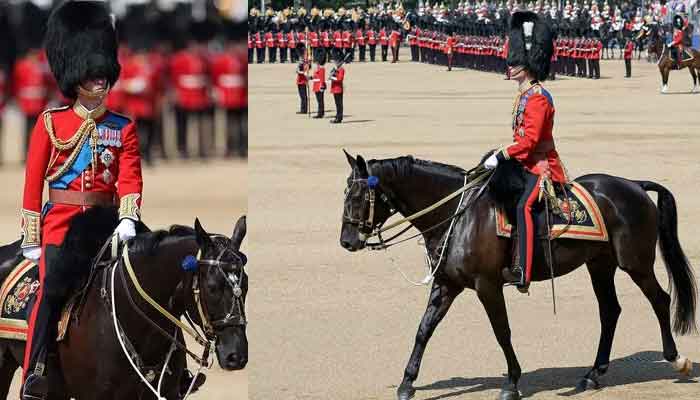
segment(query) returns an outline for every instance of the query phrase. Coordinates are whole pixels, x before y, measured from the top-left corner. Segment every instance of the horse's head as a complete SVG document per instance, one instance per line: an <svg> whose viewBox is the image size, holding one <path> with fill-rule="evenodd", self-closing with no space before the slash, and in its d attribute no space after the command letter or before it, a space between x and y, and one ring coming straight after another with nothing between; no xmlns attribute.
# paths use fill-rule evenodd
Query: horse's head
<svg viewBox="0 0 700 400"><path fill-rule="evenodd" d="M351 168L350 174L348 178L345 193L340 240L341 246L349 251L356 251L364 248L367 240L393 213L389 198L386 191L382 189L380 177L372 174L366 161L359 154L356 159L345 152L346 157Z"/></svg>
<svg viewBox="0 0 700 400"><path fill-rule="evenodd" d="M246 324L245 303L248 290L248 278L244 268L247 261L246 256L240 252L240 245L246 234L246 219L244 215L238 220L231 238L221 235L211 235L206 232L198 220L195 221L196 240L200 250L198 265L193 281L196 309L189 313L195 315L209 338L216 340L216 353L219 364L224 370L239 370L246 366L248 359L248 345L246 333Z"/></svg>

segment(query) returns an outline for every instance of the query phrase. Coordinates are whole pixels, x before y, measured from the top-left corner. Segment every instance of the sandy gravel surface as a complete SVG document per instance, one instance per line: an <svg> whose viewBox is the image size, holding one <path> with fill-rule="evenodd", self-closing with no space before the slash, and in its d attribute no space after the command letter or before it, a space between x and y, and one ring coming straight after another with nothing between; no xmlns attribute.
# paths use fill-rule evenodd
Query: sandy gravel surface
<svg viewBox="0 0 700 400"><path fill-rule="evenodd" d="M191 162L187 163L172 161L144 171L145 184L143 214L144 221L153 228L164 228L175 223L191 225L198 216L208 231L230 235L237 218L247 212L247 163L239 161L212 161L205 164ZM20 146L18 142L18 119L11 109L5 114L4 159L11 161L0 167L0 181L3 185L0 195L0 243L8 243L19 238L19 210L21 206L21 193L24 177L24 169L12 161L15 157ZM190 398L213 400L244 400L248 398L248 380L247 371L237 372L225 372L217 366L208 372L208 380L201 392ZM19 392L19 373L15 377L14 386L8 399L16 399ZM249 246L247 238L244 242L244 251L248 251ZM191 348L198 349L193 343Z"/></svg>
<svg viewBox="0 0 700 400"><path fill-rule="evenodd" d="M249 366L252 399L320 399L351 400L392 399L401 378L427 298L427 289L410 287L396 271L399 267L416 280L424 276L422 251L414 242L383 252L349 254L338 246L343 191L349 168L341 152L343 147L372 159L407 155L471 167L486 150L511 141L510 117L516 85L492 74L458 70L448 73L438 67L403 63L398 65L354 64L347 67L346 123L336 127L328 123L334 110L331 94L326 95L328 115L323 122L296 115L298 102L294 80L294 65L255 65L250 68L251 120L250 213L256 217L250 229L254 267L250 272L254 283L250 305L251 360ZM619 61L602 63L603 79L596 81L566 78L546 84L555 98L557 147L572 176L598 171L660 182L672 190L678 201L680 240L700 275L700 236L695 233L700 222L699 173L700 132L697 127L700 97L687 94L659 95L659 76L653 65L634 62L633 79L623 79L624 65ZM509 289L507 295L514 345L524 372L521 384L523 395L533 399L557 399L567 395L594 359L599 331L597 307L587 272L581 269L557 281L559 314L552 316L548 283L533 285L529 298ZM429 344L417 384L417 399L491 399L497 396L506 366L483 310L473 292L467 291L459 297ZM613 361L602 390L578 395L573 398L620 399L698 399L698 363L690 380L681 380L662 359L659 327L648 302L623 271L616 276L622 312L613 349ZM700 338L694 336L677 339L680 351L695 361L700 360ZM688 72L673 72L670 82L672 93L690 90ZM656 263L657 276L665 287L667 280L662 264Z"/></svg>

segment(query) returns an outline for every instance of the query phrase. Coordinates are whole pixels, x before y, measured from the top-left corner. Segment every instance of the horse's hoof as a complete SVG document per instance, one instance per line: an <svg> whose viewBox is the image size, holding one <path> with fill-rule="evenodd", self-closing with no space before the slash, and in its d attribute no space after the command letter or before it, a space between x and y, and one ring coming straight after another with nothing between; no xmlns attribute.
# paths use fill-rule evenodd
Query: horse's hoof
<svg viewBox="0 0 700 400"><path fill-rule="evenodd" d="M407 385L401 384L397 390L397 399L400 400L409 400L413 398L415 394L416 390L414 389L412 385Z"/></svg>
<svg viewBox="0 0 700 400"><path fill-rule="evenodd" d="M588 390L594 390L599 389L600 385L597 381L588 377L583 377L579 382L576 387L576 392L584 392Z"/></svg>
<svg viewBox="0 0 700 400"><path fill-rule="evenodd" d="M499 400L520 400L521 398L519 391L516 389L502 389L502 390L499 396Z"/></svg>
<svg viewBox="0 0 700 400"><path fill-rule="evenodd" d="M679 356L676 360L671 363L675 371L679 372L682 376L690 376L693 368L693 364L691 360L683 356Z"/></svg>

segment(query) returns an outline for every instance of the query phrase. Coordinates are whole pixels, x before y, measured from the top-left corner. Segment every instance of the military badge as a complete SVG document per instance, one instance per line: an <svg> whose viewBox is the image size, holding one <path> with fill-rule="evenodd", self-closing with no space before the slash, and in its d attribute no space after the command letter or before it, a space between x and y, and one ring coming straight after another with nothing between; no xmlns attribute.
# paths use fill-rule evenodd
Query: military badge
<svg viewBox="0 0 700 400"><path fill-rule="evenodd" d="M106 149L101 153L100 158L101 161L108 169L110 166L113 162L115 158L114 154L108 149Z"/></svg>
<svg viewBox="0 0 700 400"><path fill-rule="evenodd" d="M15 314L25 309L31 297L39 288L39 280L34 280L30 277L24 277L21 281L17 283L13 292L9 294L4 304L5 308L4 312L8 314Z"/></svg>
<svg viewBox="0 0 700 400"><path fill-rule="evenodd" d="M98 128L98 145L108 146L115 147L121 147L121 131L105 125L99 125Z"/></svg>
<svg viewBox="0 0 700 400"><path fill-rule="evenodd" d="M106 169L102 174L102 178L105 183L108 184L112 183L114 179L113 175L110 171Z"/></svg>

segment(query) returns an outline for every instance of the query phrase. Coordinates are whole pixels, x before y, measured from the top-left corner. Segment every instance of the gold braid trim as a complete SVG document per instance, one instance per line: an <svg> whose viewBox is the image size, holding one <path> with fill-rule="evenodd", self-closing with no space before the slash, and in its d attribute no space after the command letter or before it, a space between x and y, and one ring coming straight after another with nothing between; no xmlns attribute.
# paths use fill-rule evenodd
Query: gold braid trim
<svg viewBox="0 0 700 400"><path fill-rule="evenodd" d="M23 238L21 245L21 248L33 247L41 245L40 230L40 213L24 209L21 209L21 227Z"/></svg>
<svg viewBox="0 0 700 400"><path fill-rule="evenodd" d="M142 195L136 193L124 195L120 200L119 215L119 220L126 219L130 219L135 221L139 221L141 212L138 205L138 201Z"/></svg>
<svg viewBox="0 0 700 400"><path fill-rule="evenodd" d="M95 121L89 118L84 120L76 133L71 138L66 141L62 141L56 137L53 127L51 113L46 111L44 114L44 124L53 146L59 151L63 151L72 150L71 154L63 165L54 173L46 177L46 181L50 183L58 179L69 169L70 169L76 160L85 142L88 138L92 138L93 156L93 163L96 156L96 150L98 135Z"/></svg>

